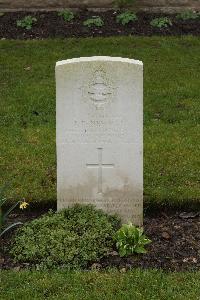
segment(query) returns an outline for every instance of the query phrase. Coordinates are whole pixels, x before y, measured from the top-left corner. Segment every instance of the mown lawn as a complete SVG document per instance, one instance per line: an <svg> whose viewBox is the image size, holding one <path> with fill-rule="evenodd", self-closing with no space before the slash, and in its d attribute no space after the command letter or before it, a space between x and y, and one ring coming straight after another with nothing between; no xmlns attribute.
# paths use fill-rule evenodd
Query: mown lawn
<svg viewBox="0 0 200 300"><path fill-rule="evenodd" d="M146 205L164 205L198 207L200 191L199 174L199 151L200 129L199 122L200 118L199 99L200 69L200 38L188 36L179 38L173 37L125 37L85 39L14 41L0 41L0 129L0 164L0 184L10 182L11 186L6 195L11 201L24 198L29 201L44 202L56 201L56 165L55 130L55 86L54 69L56 61L74 57L100 55L120 56L138 59L144 61L144 189Z"/></svg>
<svg viewBox="0 0 200 300"><path fill-rule="evenodd" d="M161 271L152 270L144 271L138 269L125 273L121 273L117 271L99 272L80 272L54 271L47 272L45 271L22 271L18 272L8 271L4 271L0 274L2 275L0 295L2 300L27 299L46 299L89 300L105 299L106 300L135 300L133 299L142 300L196 300L200 300L200 272L170 273L165 273Z"/></svg>

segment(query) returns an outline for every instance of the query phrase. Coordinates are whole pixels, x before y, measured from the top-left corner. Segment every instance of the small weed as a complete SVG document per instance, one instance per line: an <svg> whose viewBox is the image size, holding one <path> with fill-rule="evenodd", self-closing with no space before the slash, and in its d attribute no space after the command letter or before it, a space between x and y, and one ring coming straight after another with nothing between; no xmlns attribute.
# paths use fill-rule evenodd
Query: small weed
<svg viewBox="0 0 200 300"><path fill-rule="evenodd" d="M117 232L115 236L116 241L116 245L119 251L119 253L121 257L130 255L134 253L145 253L147 252L144 247L146 245L152 242L151 241L151 240L146 237L144 233L142 228L138 228L136 227L131 223L127 224L124 224Z"/></svg>
<svg viewBox="0 0 200 300"><path fill-rule="evenodd" d="M191 10L187 10L187 11L182 12L175 17L179 20L181 20L185 21L190 20L194 20L199 18L200 17L200 13L195 12Z"/></svg>
<svg viewBox="0 0 200 300"><path fill-rule="evenodd" d="M86 21L83 22L83 25L89 27L89 28L92 27L102 27L104 24L103 19L102 21L101 17L94 17L96 18L91 18L86 20Z"/></svg>
<svg viewBox="0 0 200 300"><path fill-rule="evenodd" d="M168 26L172 26L172 24L171 20L167 17L160 17L162 18L157 18L153 19L150 23L151 26L156 27L160 29L161 28L167 28Z"/></svg>
<svg viewBox="0 0 200 300"><path fill-rule="evenodd" d="M73 12L72 12L68 10L63 10L59 12L58 15L59 16L60 16L65 20L63 21L70 22L73 18L74 20L74 16Z"/></svg>
<svg viewBox="0 0 200 300"><path fill-rule="evenodd" d="M37 19L36 18L29 15L30 16L27 16L20 20L17 20L17 26L19 27L26 28L24 29L28 30L32 29L33 24L37 22Z"/></svg>
<svg viewBox="0 0 200 300"><path fill-rule="evenodd" d="M125 25L129 23L129 22L133 22L137 20L138 19L135 13L129 11L125 11L127 12L122 13L118 15L117 15L116 19L117 23L122 23L120 24Z"/></svg>
<svg viewBox="0 0 200 300"><path fill-rule="evenodd" d="M5 14L6 13L0 12L0 17L4 16Z"/></svg>

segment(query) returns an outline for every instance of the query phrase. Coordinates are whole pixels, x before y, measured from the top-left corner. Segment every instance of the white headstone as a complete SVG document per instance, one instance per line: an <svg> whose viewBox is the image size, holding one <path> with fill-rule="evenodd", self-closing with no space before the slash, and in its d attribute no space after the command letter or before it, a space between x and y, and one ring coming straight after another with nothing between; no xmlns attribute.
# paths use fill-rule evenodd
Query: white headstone
<svg viewBox="0 0 200 300"><path fill-rule="evenodd" d="M92 204L108 213L117 213L125 223L131 221L136 225L142 225L143 215L143 66L142 62L131 59L111 57L83 57L57 62L56 66L57 128L57 192L58 210L72 205L76 203Z"/></svg>

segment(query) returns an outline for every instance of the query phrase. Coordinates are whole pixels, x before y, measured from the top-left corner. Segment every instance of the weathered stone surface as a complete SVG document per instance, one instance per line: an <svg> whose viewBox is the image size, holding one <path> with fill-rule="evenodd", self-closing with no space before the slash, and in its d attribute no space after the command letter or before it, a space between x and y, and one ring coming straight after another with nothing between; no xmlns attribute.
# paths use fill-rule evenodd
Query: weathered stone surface
<svg viewBox="0 0 200 300"><path fill-rule="evenodd" d="M0 0L0 10L2 11L31 10L58 10L64 8L72 8L76 9L83 8L99 9L112 8L113 6L113 0L53 0L28 0L30 1L24 0ZM135 4L136 9L141 10L156 12L162 11L167 12L176 12L187 9L193 9L200 10L200 0L136 0L134 6Z"/></svg>
<svg viewBox="0 0 200 300"><path fill-rule="evenodd" d="M142 62L131 59L104 57L93 57L89 58L79 58L58 62L56 66L57 122L57 186L58 210L76 203L86 204L91 203L109 213L116 213L121 216L123 222L131 221L137 225L142 225L143 199L143 67Z"/></svg>

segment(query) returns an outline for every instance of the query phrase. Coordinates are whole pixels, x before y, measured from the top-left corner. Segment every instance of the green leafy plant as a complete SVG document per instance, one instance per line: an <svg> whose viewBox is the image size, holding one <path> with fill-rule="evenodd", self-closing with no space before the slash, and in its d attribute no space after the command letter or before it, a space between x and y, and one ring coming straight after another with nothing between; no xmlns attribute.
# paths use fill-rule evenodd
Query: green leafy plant
<svg viewBox="0 0 200 300"><path fill-rule="evenodd" d="M30 16L26 16L22 19L21 20L17 20L17 26L19 27L26 28L24 29L28 30L32 29L33 24L37 22L37 19L36 18L29 15Z"/></svg>
<svg viewBox="0 0 200 300"><path fill-rule="evenodd" d="M59 12L58 15L59 16L60 16L65 20L63 21L70 22L73 18L74 20L74 13L68 10L63 10Z"/></svg>
<svg viewBox="0 0 200 300"><path fill-rule="evenodd" d="M114 6L116 6L116 7L121 9L122 8L130 7L134 5L135 1L136 0L114 0Z"/></svg>
<svg viewBox="0 0 200 300"><path fill-rule="evenodd" d="M194 20L199 18L200 17L200 13L195 12L191 10L187 10L185 11L184 11L180 13L176 16L177 19L185 21L190 20Z"/></svg>
<svg viewBox="0 0 200 300"><path fill-rule="evenodd" d="M118 15L117 15L116 19L117 23L122 23L120 24L125 25L129 23L129 22L133 22L137 20L138 19L135 13L128 11L122 13Z"/></svg>
<svg viewBox="0 0 200 300"><path fill-rule="evenodd" d="M89 28L92 27L102 27L104 24L103 19L102 21L101 17L96 17L88 19L83 22L83 25L89 27Z"/></svg>
<svg viewBox="0 0 200 300"><path fill-rule="evenodd" d="M0 188L0 237L4 235L7 232L14 227L21 225L23 224L21 222L17 222L12 224L5 228L5 222L10 213L19 205L21 209L25 209L28 204L27 202L23 201L19 201L14 204L5 212L4 213L2 208L5 203L8 200L3 196L5 191L5 190L7 187L7 185L6 185Z"/></svg>
<svg viewBox="0 0 200 300"><path fill-rule="evenodd" d="M144 247L146 245L152 242L151 241L151 240L146 237L144 233L142 228L135 227L132 223L128 223L130 224L123 224L122 226L117 232L115 236L116 244L116 246L119 252L120 256L127 256L134 253L145 253L147 252Z"/></svg>
<svg viewBox="0 0 200 300"><path fill-rule="evenodd" d="M68 268L85 268L91 261L96 261L110 251L113 245L113 236L120 224L119 220L114 216L109 216L100 210L96 210L93 206L89 205L84 206L76 205L75 206L56 213L51 211L45 215L26 224L19 229L12 246L11 253L14 257L15 261L28 262L36 265L40 268L49 268L57 266L64 266Z"/></svg>
<svg viewBox="0 0 200 300"><path fill-rule="evenodd" d="M157 18L153 19L150 23L151 26L159 28L167 28L168 26L172 26L172 24L171 20L167 17L160 17L162 18Z"/></svg>

